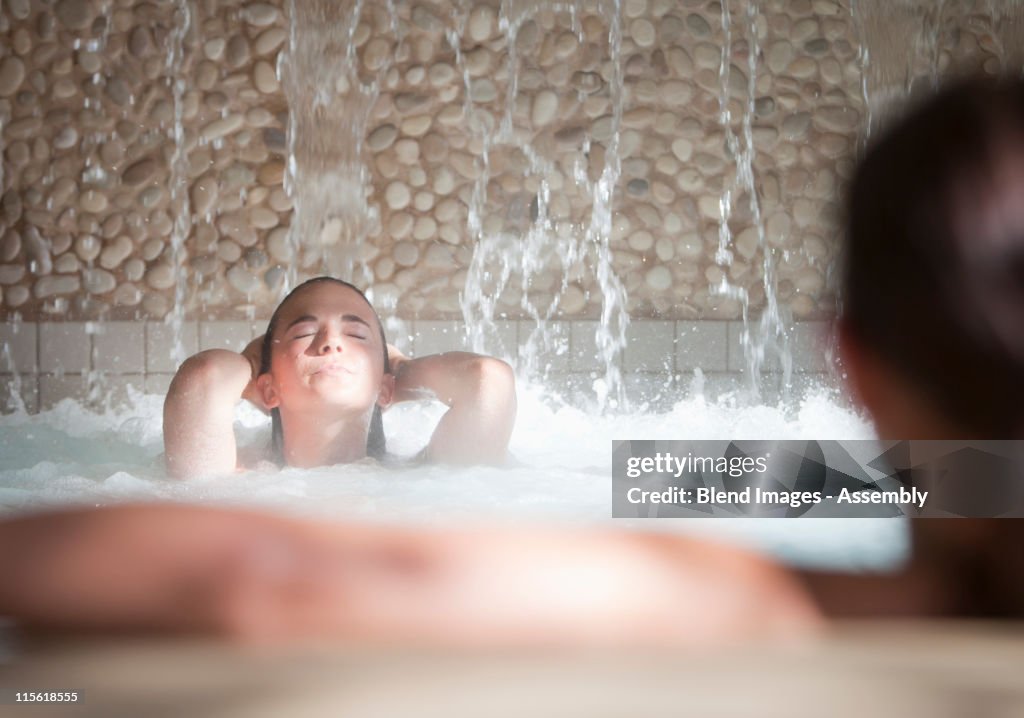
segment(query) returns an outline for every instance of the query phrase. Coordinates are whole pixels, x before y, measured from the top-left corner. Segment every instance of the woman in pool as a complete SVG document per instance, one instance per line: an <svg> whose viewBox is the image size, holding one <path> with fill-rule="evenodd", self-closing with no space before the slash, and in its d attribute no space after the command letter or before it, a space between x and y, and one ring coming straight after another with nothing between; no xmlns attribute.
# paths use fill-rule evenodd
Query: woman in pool
<svg viewBox="0 0 1024 718"><path fill-rule="evenodd" d="M369 455L380 459L386 450L379 411L394 402L432 394L449 406L422 454L426 460L443 463L499 463L504 460L516 413L514 374L502 360L459 351L409 360L387 344L379 318L362 293L351 284L328 277L317 277L298 286L277 306L264 336L252 342L241 354L218 349L204 351L186 360L170 385L164 408L164 437L168 470L175 477L225 473L266 458L289 466L310 467L357 461ZM272 452L239 458L233 431L234 406L242 397L273 414Z"/></svg>

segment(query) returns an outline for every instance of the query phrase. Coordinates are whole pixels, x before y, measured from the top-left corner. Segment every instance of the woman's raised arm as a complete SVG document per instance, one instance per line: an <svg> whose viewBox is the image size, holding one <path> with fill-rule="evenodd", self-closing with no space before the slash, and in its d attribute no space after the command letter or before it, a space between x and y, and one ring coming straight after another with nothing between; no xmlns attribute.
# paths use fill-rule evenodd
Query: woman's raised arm
<svg viewBox="0 0 1024 718"><path fill-rule="evenodd" d="M189 478L201 475L230 473L236 469L238 460L233 425L235 404L243 397L261 406L253 381L258 372L258 350L263 338L257 338L241 354L223 349L206 350L191 357L182 364L171 383L164 405L163 428L166 464L172 478Z"/></svg>
<svg viewBox="0 0 1024 718"><path fill-rule="evenodd" d="M504 463L517 411L514 371L506 362L496 358L465 352L449 352L410 360L389 345L389 358L395 379L394 402L420 398L431 394L450 407L436 427L426 450L427 458L436 462L457 464Z"/></svg>

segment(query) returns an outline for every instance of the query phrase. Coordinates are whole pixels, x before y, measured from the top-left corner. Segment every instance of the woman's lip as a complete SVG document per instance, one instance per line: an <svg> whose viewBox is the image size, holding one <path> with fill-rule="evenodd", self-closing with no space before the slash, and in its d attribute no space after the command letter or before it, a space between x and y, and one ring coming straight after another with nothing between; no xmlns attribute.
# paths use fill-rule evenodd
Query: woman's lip
<svg viewBox="0 0 1024 718"><path fill-rule="evenodd" d="M319 374L323 373L328 374L351 374L352 372L341 364L329 364L321 367L314 372L314 374Z"/></svg>

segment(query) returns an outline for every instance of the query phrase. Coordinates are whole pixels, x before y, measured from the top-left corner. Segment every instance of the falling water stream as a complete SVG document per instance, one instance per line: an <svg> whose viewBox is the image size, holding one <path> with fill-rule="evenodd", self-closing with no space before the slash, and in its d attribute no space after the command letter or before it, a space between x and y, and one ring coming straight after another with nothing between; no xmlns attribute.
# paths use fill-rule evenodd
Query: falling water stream
<svg viewBox="0 0 1024 718"><path fill-rule="evenodd" d="M360 73L355 52L355 36L365 11L363 0L336 2L329 0L292 0L289 6L291 24L288 49L280 55L278 74L288 102L288 156L284 186L294 206L289 236L295 260L290 264L284 290L295 285L299 270L330 274L352 280L359 270L367 280L365 264L360 264L359 249L379 221L379 212L367 199L372 187L364 153L367 125L387 62ZM375 297L369 294L382 311L390 308L386 297ZM391 28L398 28L390 1L386 6L392 18ZM388 39L396 47L402 40L393 33Z"/></svg>
<svg viewBox="0 0 1024 718"><path fill-rule="evenodd" d="M185 243L192 229L191 208L188 190L188 163L184 122L184 96L188 88L185 60L186 54L186 42L193 33L195 8L191 4L192 0L176 0L176 21L171 37L167 60L168 74L171 80L174 124L172 130L173 152L170 163L170 199L173 221L170 243L170 262L175 274L174 304L166 319L173 338L171 359L178 366L188 357L183 337L183 326L185 317L188 276L185 265L186 259Z"/></svg>
<svg viewBox="0 0 1024 718"><path fill-rule="evenodd" d="M767 244L753 168L755 153L752 122L755 112L758 47L756 21L759 10L757 2L743 3L743 39L746 43L747 77L739 134L735 131L730 102L732 95L733 22L729 0L723 0L721 13L723 36L719 73L720 91L719 100L720 120L724 133L726 154L736 162L735 180L724 187L720 201L719 242L715 257L716 262L721 268L721 278L714 289L719 295L740 302L743 322L740 343L744 353L749 387L754 398L760 396L761 371L768 357L775 356L782 371L782 388L789 387L792 367L787 328L792 322L778 302L775 272L776 250ZM761 255L765 304L756 325L751 316L751 298L747 289L730 282L728 271L735 259L734 238L729 224L735 203L745 198Z"/></svg>

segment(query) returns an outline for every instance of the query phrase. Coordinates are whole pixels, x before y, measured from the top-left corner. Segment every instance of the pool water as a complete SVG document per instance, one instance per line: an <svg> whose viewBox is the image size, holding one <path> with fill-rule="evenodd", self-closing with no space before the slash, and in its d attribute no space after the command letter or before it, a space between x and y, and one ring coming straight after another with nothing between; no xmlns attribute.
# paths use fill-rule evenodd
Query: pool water
<svg viewBox="0 0 1024 718"><path fill-rule="evenodd" d="M511 444L514 464L508 467L385 466L373 460L318 469L269 468L187 482L169 480L162 465L162 396L131 394L129 405L97 414L68 399L45 413L0 415L0 515L57 507L103 505L131 501L172 501L253 507L317 518L431 524L510 522L553 525L610 524L638 529L709 534L760 548L792 564L854 570L891 568L905 559L909 547L906 521L891 519L758 519L750 518L615 520L611 518L611 440L621 439L873 439L868 421L843 406L835 392L814 388L785 408L744 404L730 394L712 403L698 396L682 400L666 411L645 410L600 416L569 405L538 385L520 384L519 413ZM425 444L444 407L436 402L399 405L384 414L390 450L399 456L412 456ZM269 419L245 403L236 411L236 432L242 446L269 442Z"/></svg>

